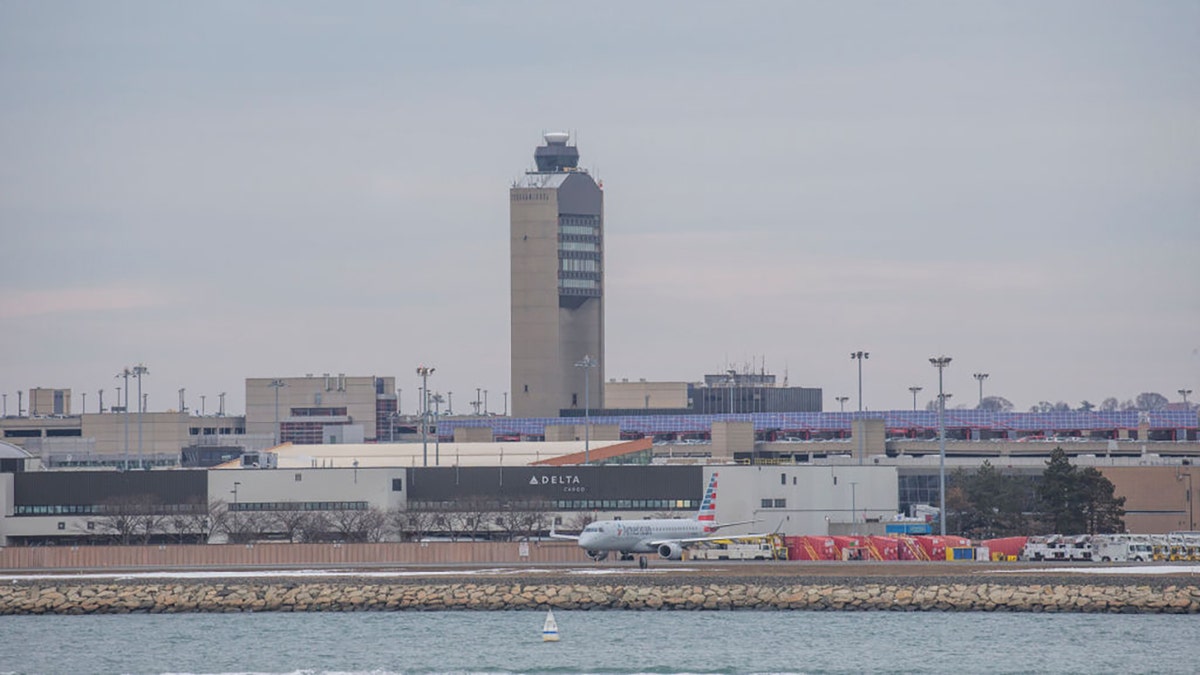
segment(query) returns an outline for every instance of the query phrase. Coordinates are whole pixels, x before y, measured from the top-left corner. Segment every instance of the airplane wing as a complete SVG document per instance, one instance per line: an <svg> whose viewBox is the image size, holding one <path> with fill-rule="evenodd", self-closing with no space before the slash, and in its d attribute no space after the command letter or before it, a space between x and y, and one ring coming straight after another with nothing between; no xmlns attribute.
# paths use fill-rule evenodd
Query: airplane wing
<svg viewBox="0 0 1200 675"><path fill-rule="evenodd" d="M725 527L744 524L751 524L759 521L762 519L755 519L751 520L712 524L708 526L709 529L714 531Z"/></svg>
<svg viewBox="0 0 1200 675"><path fill-rule="evenodd" d="M548 534L549 538L555 539L576 541L580 540L578 535L570 535L558 533L552 528Z"/></svg>
<svg viewBox="0 0 1200 675"><path fill-rule="evenodd" d="M683 545L688 544L715 541L746 540L753 539L762 539L771 536L770 532L754 534L737 535L731 534L701 537L672 538L649 541L645 543L651 546L657 546L662 544L675 543Z"/></svg>

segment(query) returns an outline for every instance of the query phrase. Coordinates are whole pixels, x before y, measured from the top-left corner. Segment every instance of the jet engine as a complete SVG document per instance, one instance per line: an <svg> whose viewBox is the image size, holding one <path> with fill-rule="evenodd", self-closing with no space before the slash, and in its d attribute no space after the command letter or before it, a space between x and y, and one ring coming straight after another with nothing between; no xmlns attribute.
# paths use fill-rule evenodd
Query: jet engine
<svg viewBox="0 0 1200 675"><path fill-rule="evenodd" d="M601 551L589 550L585 553L590 559L597 562L605 560L608 556L609 551Z"/></svg>
<svg viewBox="0 0 1200 675"><path fill-rule="evenodd" d="M679 543L673 542L669 542L658 545L658 553L662 558L674 560L678 560L682 558L682 547Z"/></svg>

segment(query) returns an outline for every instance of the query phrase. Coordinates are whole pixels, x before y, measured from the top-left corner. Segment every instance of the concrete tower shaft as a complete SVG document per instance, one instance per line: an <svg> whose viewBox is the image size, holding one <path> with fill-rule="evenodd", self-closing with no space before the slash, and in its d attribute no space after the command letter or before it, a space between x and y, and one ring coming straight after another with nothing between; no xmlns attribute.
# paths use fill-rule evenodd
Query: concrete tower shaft
<svg viewBox="0 0 1200 675"><path fill-rule="evenodd" d="M538 170L527 173L510 190L511 358L512 415L522 417L558 417L562 409L584 409L585 399L592 408L603 408L604 355L603 266L603 195L599 186L586 171L577 168L578 150L567 144L567 134L546 134L546 144L534 151ZM589 374L574 365L588 355L599 364Z"/></svg>

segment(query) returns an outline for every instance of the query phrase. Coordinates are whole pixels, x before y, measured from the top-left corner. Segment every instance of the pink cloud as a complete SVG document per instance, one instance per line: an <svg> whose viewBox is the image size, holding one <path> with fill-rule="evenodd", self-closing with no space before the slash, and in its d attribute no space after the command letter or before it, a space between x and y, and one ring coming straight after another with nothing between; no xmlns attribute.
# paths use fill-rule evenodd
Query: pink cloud
<svg viewBox="0 0 1200 675"><path fill-rule="evenodd" d="M125 287L77 288L47 290L13 291L0 294L0 319L24 318L37 315L82 312L98 312L134 309L162 304L164 300L160 293L148 289Z"/></svg>

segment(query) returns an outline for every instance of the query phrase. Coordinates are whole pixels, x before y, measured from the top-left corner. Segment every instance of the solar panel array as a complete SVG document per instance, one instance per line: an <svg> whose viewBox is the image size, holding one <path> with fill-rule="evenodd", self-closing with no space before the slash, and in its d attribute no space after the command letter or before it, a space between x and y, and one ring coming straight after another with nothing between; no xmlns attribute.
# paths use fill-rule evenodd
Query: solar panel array
<svg viewBox="0 0 1200 675"><path fill-rule="evenodd" d="M805 431L812 432L849 431L855 418L883 419L888 429L936 429L938 425L936 411L887 411L883 412L749 413L743 414L698 415L590 416L591 425L617 425L622 432L640 433L645 435L703 433L709 432L714 422L753 421L755 431ZM1067 411L1042 413L1004 413L973 410L946 410L944 422L947 428L1026 432L1051 431L1081 431L1119 429L1137 429L1144 418L1152 429L1194 429L1198 427L1197 413L1184 411L1140 412L1136 411L1096 412ZM439 419L439 431L442 438L452 437L454 429L460 427L491 427L496 436L543 436L547 426L582 424L582 418L527 418L482 417L469 419Z"/></svg>

